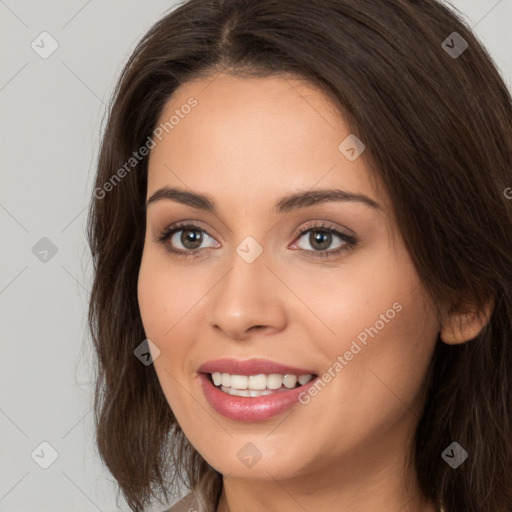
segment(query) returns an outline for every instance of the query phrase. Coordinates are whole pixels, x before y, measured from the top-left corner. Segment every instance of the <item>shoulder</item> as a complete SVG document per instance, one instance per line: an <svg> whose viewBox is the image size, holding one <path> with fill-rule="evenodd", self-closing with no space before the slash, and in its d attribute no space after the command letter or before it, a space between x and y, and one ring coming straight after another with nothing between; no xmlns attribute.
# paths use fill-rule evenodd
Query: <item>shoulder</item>
<svg viewBox="0 0 512 512"><path fill-rule="evenodd" d="M194 494L191 492L178 502L164 512L198 512L197 503Z"/></svg>

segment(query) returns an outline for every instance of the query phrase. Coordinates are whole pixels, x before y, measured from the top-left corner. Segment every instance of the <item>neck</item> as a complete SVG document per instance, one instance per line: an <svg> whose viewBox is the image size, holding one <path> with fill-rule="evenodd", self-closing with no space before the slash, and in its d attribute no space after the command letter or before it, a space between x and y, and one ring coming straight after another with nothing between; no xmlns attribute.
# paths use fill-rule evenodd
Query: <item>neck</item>
<svg viewBox="0 0 512 512"><path fill-rule="evenodd" d="M374 488L365 493L360 494L360 489L354 489L350 492L340 492L339 487L335 490L325 485L311 493L307 494L304 489L293 485L291 482L275 481L270 482L238 481L232 478L225 478L217 512L259 512L263 510L270 512L295 512L299 510L336 510L340 512L380 512L384 510L406 512L436 512L440 510L434 503L428 502L418 491L406 497L402 493L392 489L385 493L380 492Z"/></svg>

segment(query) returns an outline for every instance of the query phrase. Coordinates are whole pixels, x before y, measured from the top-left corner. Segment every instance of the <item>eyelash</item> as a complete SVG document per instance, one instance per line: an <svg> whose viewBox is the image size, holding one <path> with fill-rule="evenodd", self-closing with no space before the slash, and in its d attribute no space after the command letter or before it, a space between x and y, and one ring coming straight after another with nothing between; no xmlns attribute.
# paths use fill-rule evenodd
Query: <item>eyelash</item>
<svg viewBox="0 0 512 512"><path fill-rule="evenodd" d="M300 253L305 253L306 257L314 259L319 259L330 258L353 248L358 242L354 237L339 231L325 224L315 224L313 223L300 229L296 239L300 239L304 235L314 231L336 235L345 243L334 250L329 250L315 251L302 249L298 249ZM206 230L192 223L178 223L164 230L156 239L157 242L167 245L166 249L170 252L179 256L186 257L198 257L202 249L186 250L177 249L165 243L177 232L185 230L198 231L202 232L214 239L214 237Z"/></svg>

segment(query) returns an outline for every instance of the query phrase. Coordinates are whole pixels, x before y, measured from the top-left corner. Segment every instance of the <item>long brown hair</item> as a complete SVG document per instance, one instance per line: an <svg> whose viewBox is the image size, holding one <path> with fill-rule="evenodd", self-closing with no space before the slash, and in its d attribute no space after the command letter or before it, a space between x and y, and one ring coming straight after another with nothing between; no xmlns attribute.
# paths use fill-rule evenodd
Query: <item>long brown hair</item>
<svg viewBox="0 0 512 512"><path fill-rule="evenodd" d="M397 226L424 286L437 305L483 304L490 298L495 305L488 322L476 338L459 345L447 345L438 340L429 371L426 404L418 425L411 461L425 497L435 501L443 500L446 512L512 512L512 99L491 57L455 11L434 0L189 0L158 21L139 43L122 72L114 94L100 152L94 195L89 213L88 238L94 265L94 278L89 311L89 324L97 358L95 405L96 436L99 452L133 511L139 512L155 498L171 496L186 484L202 498L205 510L215 511L223 479L188 442L167 403L152 365L144 366L133 354L145 337L137 301L137 281L145 234L144 204L147 190L147 157L129 160L152 136L164 105L177 87L189 80L225 71L242 76L296 76L311 82L335 102L351 129L366 144L365 161L372 176L379 178L390 198ZM469 453L468 459L455 471L441 458L441 452L455 440Z"/></svg>

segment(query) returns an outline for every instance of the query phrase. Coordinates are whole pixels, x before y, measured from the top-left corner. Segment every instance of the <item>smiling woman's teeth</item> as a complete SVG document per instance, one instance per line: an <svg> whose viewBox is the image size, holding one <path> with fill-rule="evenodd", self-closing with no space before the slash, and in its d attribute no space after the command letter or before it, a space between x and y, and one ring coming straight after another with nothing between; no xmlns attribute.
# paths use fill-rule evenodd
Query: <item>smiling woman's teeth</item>
<svg viewBox="0 0 512 512"><path fill-rule="evenodd" d="M276 374L261 374L249 376L239 375L232 375L227 373L215 372L211 374L214 385L219 387L224 392L233 395L247 397L254 397L271 394L277 390L280 390L284 385L284 389L291 389L296 387L297 382L301 385L307 384L314 376L310 375Z"/></svg>

